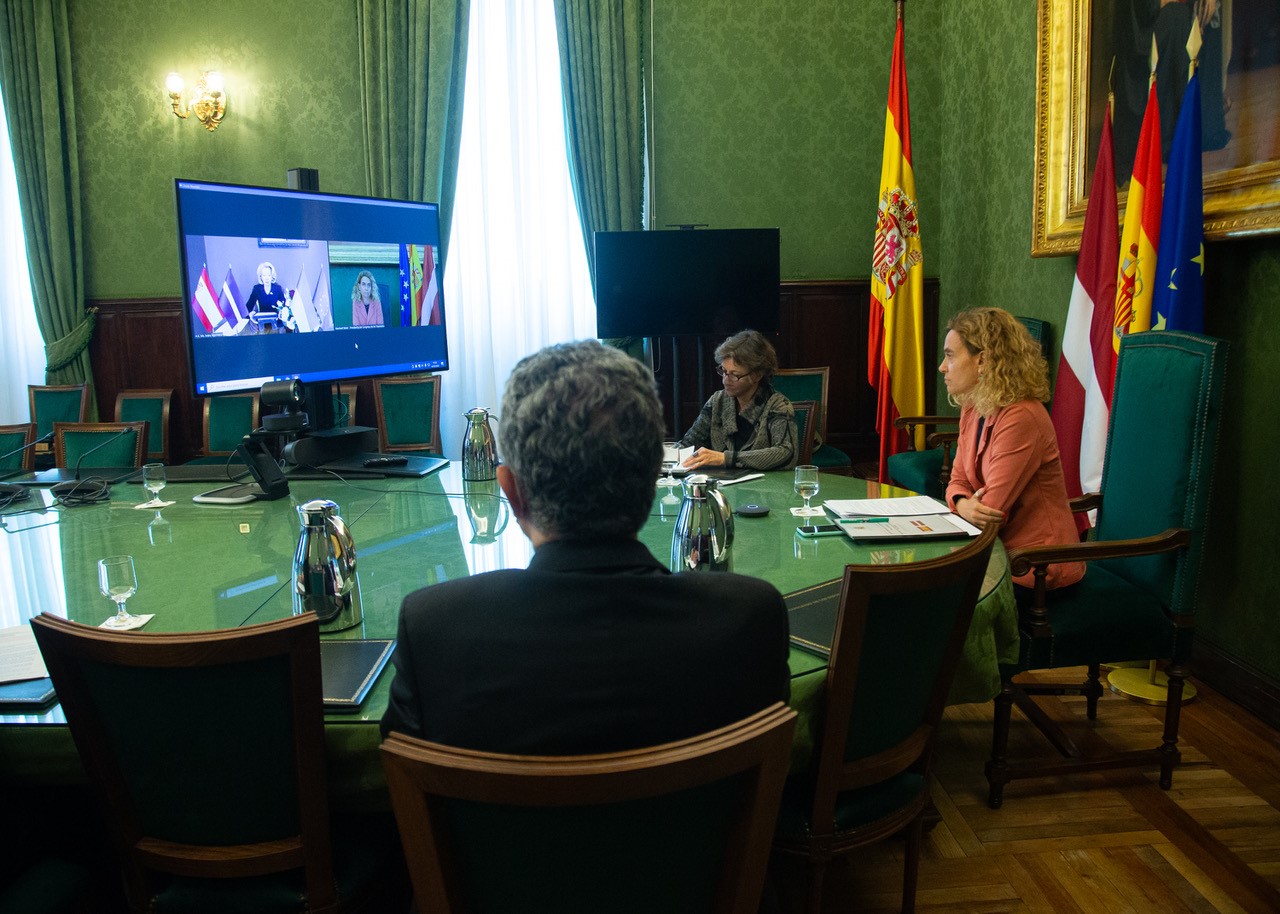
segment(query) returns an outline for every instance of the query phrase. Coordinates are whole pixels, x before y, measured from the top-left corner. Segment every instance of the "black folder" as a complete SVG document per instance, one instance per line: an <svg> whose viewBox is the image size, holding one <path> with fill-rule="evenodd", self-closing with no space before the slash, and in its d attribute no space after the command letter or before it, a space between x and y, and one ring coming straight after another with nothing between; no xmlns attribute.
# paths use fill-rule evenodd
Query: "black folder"
<svg viewBox="0 0 1280 914"><path fill-rule="evenodd" d="M789 611L790 641L798 648L824 658L829 658L834 634L836 618L843 579L838 578L827 582L787 594L784 599Z"/></svg>
<svg viewBox="0 0 1280 914"><path fill-rule="evenodd" d="M355 710L360 706L390 658L395 644L395 639L350 639L346 640L321 640L322 685L324 708L328 710Z"/></svg>

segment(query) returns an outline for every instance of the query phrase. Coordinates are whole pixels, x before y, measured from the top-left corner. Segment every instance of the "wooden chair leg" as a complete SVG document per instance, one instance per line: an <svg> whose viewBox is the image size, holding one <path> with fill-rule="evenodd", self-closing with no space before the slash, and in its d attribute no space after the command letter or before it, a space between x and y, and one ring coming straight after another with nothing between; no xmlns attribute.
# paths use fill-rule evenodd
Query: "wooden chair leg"
<svg viewBox="0 0 1280 914"><path fill-rule="evenodd" d="M1104 691L1100 681L1100 662L1094 662L1088 665L1087 679L1083 685L1082 691L1087 701L1087 718L1092 721L1096 720L1098 702Z"/></svg>
<svg viewBox="0 0 1280 914"><path fill-rule="evenodd" d="M988 806L993 809L999 809L1003 801L1003 789L1008 780L1007 752L1011 715L1014 699L1015 688L1011 681L1004 680L1000 693L994 698L993 731L991 757L984 768L989 784Z"/></svg>
<svg viewBox="0 0 1280 914"><path fill-rule="evenodd" d="M1175 661L1169 664L1166 670L1168 682L1166 709L1163 735L1160 749L1161 769L1159 784L1162 789L1170 790L1173 771L1180 762L1180 752L1177 747L1181 707L1185 681L1188 670L1184 664Z"/></svg>
<svg viewBox="0 0 1280 914"><path fill-rule="evenodd" d="M824 850L820 851L811 851L808 861L807 900L806 909L808 914L821 914L825 872L831 856Z"/></svg>
<svg viewBox="0 0 1280 914"><path fill-rule="evenodd" d="M917 816L908 827L901 911L905 914L913 914L915 907L915 902L918 879L919 862L922 840L922 816Z"/></svg>

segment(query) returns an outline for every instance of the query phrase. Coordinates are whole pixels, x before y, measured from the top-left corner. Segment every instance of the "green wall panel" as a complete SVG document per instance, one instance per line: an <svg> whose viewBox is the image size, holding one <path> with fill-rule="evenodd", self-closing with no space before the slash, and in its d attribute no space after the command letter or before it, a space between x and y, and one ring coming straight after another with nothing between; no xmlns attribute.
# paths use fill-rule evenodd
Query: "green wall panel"
<svg viewBox="0 0 1280 914"><path fill-rule="evenodd" d="M657 0L654 13L655 205L653 228L675 223L708 223L713 229L777 225L781 230L781 266L784 279L845 278L869 275L894 26L892 3L849 3L838 0L764 0L750 4L725 0ZM941 73L937 65L938 3L915 0L907 4L906 51L912 119L913 156L920 199L926 274L937 274L931 252L940 198L937 187L939 123L936 117Z"/></svg>
<svg viewBox="0 0 1280 914"><path fill-rule="evenodd" d="M323 189L349 193L366 193L354 7L351 1L312 3L295 0L212 0L198 5L154 3L147 0L72 1L71 26L83 201L87 294L90 299L178 295L180 284L173 187L175 177L283 187L289 167L318 167ZM166 74L177 69L191 85L203 69L221 69L227 81L228 114L220 127L211 134L192 118L183 122L173 115L164 86Z"/></svg>

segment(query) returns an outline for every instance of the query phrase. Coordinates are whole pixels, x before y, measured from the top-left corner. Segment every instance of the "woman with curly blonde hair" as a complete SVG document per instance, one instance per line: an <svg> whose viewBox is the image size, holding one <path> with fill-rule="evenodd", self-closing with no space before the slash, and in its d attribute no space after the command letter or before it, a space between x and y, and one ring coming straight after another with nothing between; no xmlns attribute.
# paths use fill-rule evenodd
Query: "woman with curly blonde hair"
<svg viewBox="0 0 1280 914"><path fill-rule="evenodd" d="M1047 365L1040 348L1020 322L1003 309L987 307L962 311L949 320L941 366L949 400L961 408L959 441L946 496L953 511L976 526L1001 525L1001 539L1007 548L1078 542L1077 528L1069 508L1055 432L1044 404L1050 397ZM1085 572L1083 562L1050 566L1046 585L1052 589L1078 582ZM1024 587L1035 586L1031 573L1013 580Z"/></svg>

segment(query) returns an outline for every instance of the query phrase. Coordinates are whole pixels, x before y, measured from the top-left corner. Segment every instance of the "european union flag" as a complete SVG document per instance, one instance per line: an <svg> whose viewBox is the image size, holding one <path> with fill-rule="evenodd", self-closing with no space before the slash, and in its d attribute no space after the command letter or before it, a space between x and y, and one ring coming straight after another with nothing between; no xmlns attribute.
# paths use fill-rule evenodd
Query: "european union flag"
<svg viewBox="0 0 1280 914"><path fill-rule="evenodd" d="M1186 88L1170 151L1164 194L1164 202L1152 309L1158 316L1152 329L1172 329L1203 332L1204 316L1203 272L1204 268L1203 225L1203 196L1201 154L1201 105L1198 75L1193 75Z"/></svg>

